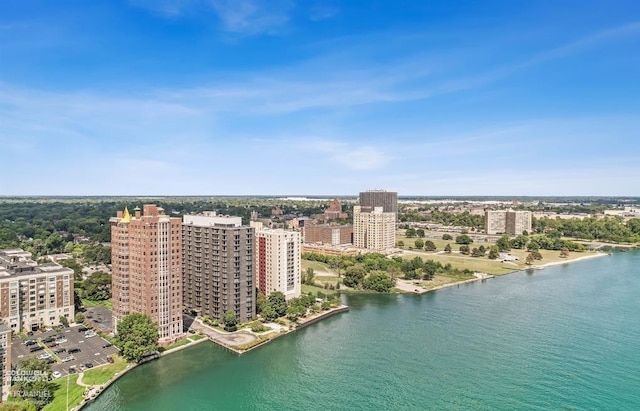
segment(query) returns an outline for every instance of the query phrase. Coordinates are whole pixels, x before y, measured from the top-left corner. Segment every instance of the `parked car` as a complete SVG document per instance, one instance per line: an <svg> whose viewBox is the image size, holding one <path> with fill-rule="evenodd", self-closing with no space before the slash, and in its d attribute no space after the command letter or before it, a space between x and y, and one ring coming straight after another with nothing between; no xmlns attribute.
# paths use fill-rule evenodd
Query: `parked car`
<svg viewBox="0 0 640 411"><path fill-rule="evenodd" d="M34 352L38 351L43 350L43 347L38 345L31 347L29 351L33 353Z"/></svg>
<svg viewBox="0 0 640 411"><path fill-rule="evenodd" d="M66 350L65 348L59 348L53 351L55 354L59 354L67 351Z"/></svg>
<svg viewBox="0 0 640 411"><path fill-rule="evenodd" d="M93 331L87 331L85 334L85 338L91 338L96 336L97 334Z"/></svg>
<svg viewBox="0 0 640 411"><path fill-rule="evenodd" d="M38 359L43 360L50 358L51 356L50 354L45 352L45 353L40 354L38 357Z"/></svg>
<svg viewBox="0 0 640 411"><path fill-rule="evenodd" d="M86 363L83 365L87 368L92 368L93 366L94 365L90 362Z"/></svg>
<svg viewBox="0 0 640 411"><path fill-rule="evenodd" d="M83 326L80 326L77 331L80 332L84 332L88 330L88 328Z"/></svg>
<svg viewBox="0 0 640 411"><path fill-rule="evenodd" d="M72 348L68 350L68 353L71 354L81 352L81 349L79 348Z"/></svg>
<svg viewBox="0 0 640 411"><path fill-rule="evenodd" d="M62 344L68 341L67 340L66 338L62 338L55 341L56 344Z"/></svg>
<svg viewBox="0 0 640 411"><path fill-rule="evenodd" d="M57 379L55 378L60 378L62 375L62 373L58 371L54 371L52 374L52 378Z"/></svg>
<svg viewBox="0 0 640 411"><path fill-rule="evenodd" d="M104 343L106 344L102 345L102 348L107 348L112 346L112 344L110 343Z"/></svg>
<svg viewBox="0 0 640 411"><path fill-rule="evenodd" d="M66 362L74 360L76 358L72 355L69 355L65 357L62 360L62 362Z"/></svg>
<svg viewBox="0 0 640 411"><path fill-rule="evenodd" d="M28 346L36 344L36 341L32 340L27 340L22 343L26 346Z"/></svg>
<svg viewBox="0 0 640 411"><path fill-rule="evenodd" d="M54 358L50 357L44 360L44 362L48 364L52 364L56 362Z"/></svg>
<svg viewBox="0 0 640 411"><path fill-rule="evenodd" d="M54 341L56 339L52 336L48 336L50 337L43 338L42 341L44 343L49 343Z"/></svg>

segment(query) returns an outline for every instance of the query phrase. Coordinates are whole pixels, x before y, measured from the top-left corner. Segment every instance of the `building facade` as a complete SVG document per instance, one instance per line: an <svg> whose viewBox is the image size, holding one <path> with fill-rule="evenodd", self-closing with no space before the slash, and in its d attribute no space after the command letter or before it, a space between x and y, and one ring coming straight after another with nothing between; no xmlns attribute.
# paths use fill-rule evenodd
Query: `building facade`
<svg viewBox="0 0 640 411"><path fill-rule="evenodd" d="M196 311L200 315L206 315L222 321L226 311L230 310L235 312L238 321L243 322L254 319L256 310L256 302L255 293L254 228L242 225L242 217L217 216L215 212L205 212L200 215L184 215L183 220L183 299L186 307Z"/></svg>
<svg viewBox="0 0 640 411"><path fill-rule="evenodd" d="M271 229L265 228L259 223L252 223L256 230L255 235L256 276L258 288L266 296L273 292L278 291L282 292L287 300L301 296L301 237L299 232L281 229Z"/></svg>
<svg viewBox="0 0 640 411"><path fill-rule="evenodd" d="M353 225L353 243L356 248L378 251L385 251L395 247L395 228L396 214L392 212L384 212L383 207L376 207L372 210L364 209L360 206L354 206Z"/></svg>
<svg viewBox="0 0 640 411"><path fill-rule="evenodd" d="M320 243L334 245L353 243L353 225L321 224L307 224L303 227L304 243Z"/></svg>
<svg viewBox="0 0 640 411"><path fill-rule="evenodd" d="M485 213L485 232L488 234L500 234L519 235L523 233L524 231L531 232L532 228L532 213L528 211L500 210L487 210Z"/></svg>
<svg viewBox="0 0 640 411"><path fill-rule="evenodd" d="M9 395L12 381L11 372L11 335L12 337L11 329L5 325L0 323L0 370L1 376L0 383L1 387L0 388L2 394L1 401L5 401Z"/></svg>
<svg viewBox="0 0 640 411"><path fill-rule="evenodd" d="M110 219L111 229L112 264L112 287L113 319L116 332L118 322L125 316L132 313L140 313L148 315L159 326L160 344L169 343L183 334L182 301L182 219L165 215L164 210L156 205L144 205L142 212L137 207L132 217L126 209Z"/></svg>
<svg viewBox="0 0 640 411"><path fill-rule="evenodd" d="M398 198L398 193L384 190L370 190L359 193L359 204L363 210L372 210L378 207L382 207L384 213L393 213L397 218L398 206L397 208Z"/></svg>
<svg viewBox="0 0 640 411"><path fill-rule="evenodd" d="M34 331L42 327L60 325L60 317L65 317L69 323L74 321L74 274L72 270L52 262L39 264L32 260L30 253L20 249L0 250L0 316L11 330L15 332L24 331Z"/></svg>

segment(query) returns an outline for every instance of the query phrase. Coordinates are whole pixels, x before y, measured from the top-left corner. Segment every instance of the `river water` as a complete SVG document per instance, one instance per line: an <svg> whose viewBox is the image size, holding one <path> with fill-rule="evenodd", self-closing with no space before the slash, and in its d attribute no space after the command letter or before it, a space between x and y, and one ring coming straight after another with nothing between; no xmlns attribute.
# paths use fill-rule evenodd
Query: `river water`
<svg viewBox="0 0 640 411"><path fill-rule="evenodd" d="M640 252L627 252L539 270L530 270L480 282L462 285L423 295L350 295L343 297L352 310L310 326L242 356L237 356L207 342L138 367L112 385L88 410L154 410L521 410L640 410Z"/></svg>

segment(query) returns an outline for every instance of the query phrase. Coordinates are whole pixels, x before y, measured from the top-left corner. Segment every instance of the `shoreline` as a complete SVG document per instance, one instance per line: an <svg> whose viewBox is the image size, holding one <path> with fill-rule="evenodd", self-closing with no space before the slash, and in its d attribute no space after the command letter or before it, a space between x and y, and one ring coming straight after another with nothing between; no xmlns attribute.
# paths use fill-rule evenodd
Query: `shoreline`
<svg viewBox="0 0 640 411"><path fill-rule="evenodd" d="M504 274L479 276L470 279L457 281L427 289L421 286L416 286L411 284L411 280L404 280L414 288L414 290L409 290L395 287L400 291L397 291L398 294L413 294L420 295L447 288L464 284L476 282L494 278L498 276L504 276L532 269L537 270L542 270L549 267L560 265L568 264L599 257L609 256L612 254L601 252L595 252L582 256L576 258L565 260L551 262L539 265L534 265L527 267L519 268Z"/></svg>

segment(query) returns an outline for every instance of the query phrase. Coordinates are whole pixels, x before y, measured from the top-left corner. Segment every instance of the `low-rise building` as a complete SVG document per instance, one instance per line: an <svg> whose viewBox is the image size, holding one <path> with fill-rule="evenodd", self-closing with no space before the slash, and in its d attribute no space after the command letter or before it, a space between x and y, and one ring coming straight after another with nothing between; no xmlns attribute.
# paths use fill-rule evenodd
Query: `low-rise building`
<svg viewBox="0 0 640 411"><path fill-rule="evenodd" d="M31 254L21 249L0 250L0 316L11 330L17 332L24 330L31 331L47 326L53 326L60 325L60 317L65 317L68 322L72 322L74 317L74 275L73 270L52 262L39 264L34 261Z"/></svg>
<svg viewBox="0 0 640 411"><path fill-rule="evenodd" d="M344 225L330 224L306 224L303 228L304 243L320 243L333 245L344 244L351 244L353 241L353 226L349 224Z"/></svg>

